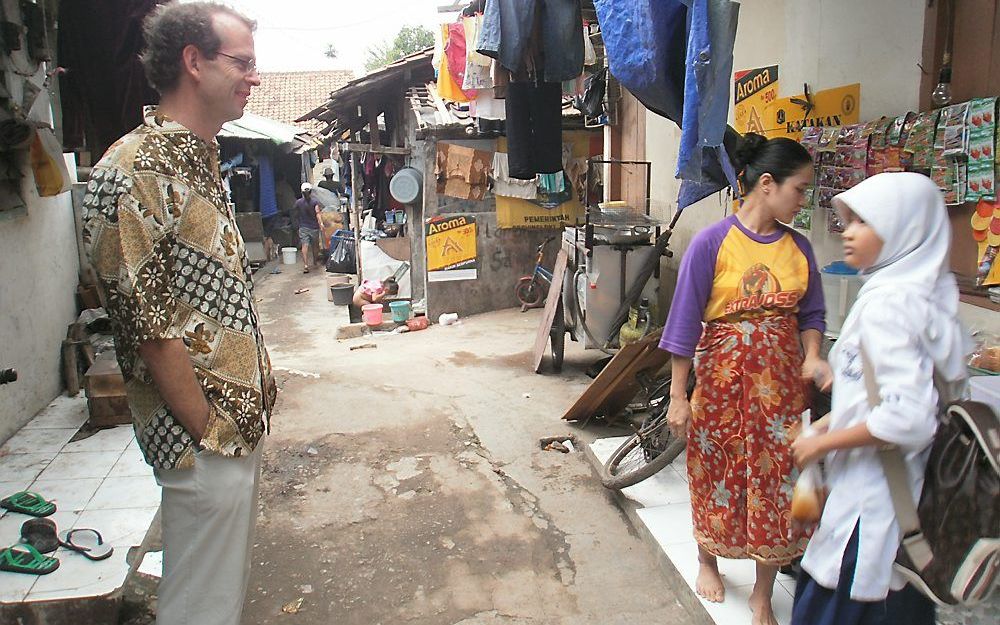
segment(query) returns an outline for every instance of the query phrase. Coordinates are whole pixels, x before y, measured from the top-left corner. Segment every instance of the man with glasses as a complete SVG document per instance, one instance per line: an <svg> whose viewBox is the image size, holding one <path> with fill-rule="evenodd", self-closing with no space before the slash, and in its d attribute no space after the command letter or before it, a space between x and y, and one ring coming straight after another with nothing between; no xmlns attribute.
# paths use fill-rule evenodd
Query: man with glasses
<svg viewBox="0 0 1000 625"><path fill-rule="evenodd" d="M147 47L141 57L149 80L161 95L159 107L148 109L142 125L117 141L94 168L84 202L84 240L106 298L139 446L162 488L161 514L164 567L158 598L157 624L239 625L250 568L263 438L275 398L275 387L253 299L251 271L233 213L228 206L219 168L219 147L215 137L225 122L241 117L252 88L260 84L256 71L252 21L215 2L164 4L148 17L143 28Z"/></svg>

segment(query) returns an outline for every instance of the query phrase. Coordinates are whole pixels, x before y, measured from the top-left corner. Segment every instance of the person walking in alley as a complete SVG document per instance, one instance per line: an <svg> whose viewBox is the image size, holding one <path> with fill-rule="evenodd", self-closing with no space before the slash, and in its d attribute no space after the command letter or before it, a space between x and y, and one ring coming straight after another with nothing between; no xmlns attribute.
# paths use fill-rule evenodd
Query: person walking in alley
<svg viewBox="0 0 1000 625"><path fill-rule="evenodd" d="M829 493L819 524L802 560L802 573L797 580L792 625L934 625L935 605L906 582L892 567L902 538L885 471L877 451L888 443L902 451L912 500L919 501L931 442L937 429L938 388L953 390L964 386L969 342L958 320L959 291L948 261L952 237L948 213L940 190L928 177L915 173L882 173L833 198L847 226L843 236L845 262L861 271L865 280L830 357L834 368L833 400L828 431L796 440L792 446L796 461L803 466L824 458ZM877 401L868 398L869 383Z"/></svg>
<svg viewBox="0 0 1000 625"><path fill-rule="evenodd" d="M789 435L806 406L804 379L829 377L828 367L819 355L825 324L825 309L816 262L808 240L784 225L805 205L805 191L814 176L809 153L795 141L747 134L734 155L745 197L739 212L696 234L683 258L673 303L659 346L672 354L672 378L668 422L675 436L687 438L688 469L695 538L699 546L696 592L709 601L722 602L726 593L716 558L750 558L756 561L756 583L750 599L754 625L776 625L771 600L777 569L803 554L806 539L789 539L789 517L794 470ZM685 389L692 365L698 382L689 402Z"/></svg>
<svg viewBox="0 0 1000 625"><path fill-rule="evenodd" d="M310 249L318 256L320 243L320 227L319 216L322 209L322 204L312 196L312 185L307 182L301 185L302 197L295 201L294 208L299 220L298 232L303 262L303 273L309 273L311 264L316 265L316 257L310 256Z"/></svg>
<svg viewBox="0 0 1000 625"><path fill-rule="evenodd" d="M252 88L258 85L253 35L255 23L223 5L207 2L171 3L158 7L144 22L146 49L141 57L148 79L161 95L160 106L146 110L143 124L117 141L94 168L84 201L84 239L105 296L138 443L162 490L161 515L164 562L157 604L157 625L239 625L250 570L262 445L276 391L257 316L250 269L240 232L225 197L219 167L219 147L215 139L224 122L241 117Z"/></svg>

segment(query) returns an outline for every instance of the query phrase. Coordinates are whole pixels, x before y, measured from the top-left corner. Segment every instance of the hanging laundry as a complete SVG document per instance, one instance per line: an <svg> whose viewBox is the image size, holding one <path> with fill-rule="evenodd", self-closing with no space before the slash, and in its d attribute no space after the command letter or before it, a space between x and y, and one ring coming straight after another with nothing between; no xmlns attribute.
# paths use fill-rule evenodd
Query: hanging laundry
<svg viewBox="0 0 1000 625"><path fill-rule="evenodd" d="M494 88L481 89L477 91L476 97L470 104L470 114L476 118L499 120L505 119L506 115L504 102L496 98L494 94Z"/></svg>
<svg viewBox="0 0 1000 625"><path fill-rule="evenodd" d="M565 191L565 184L563 172L561 171L553 174L540 174L538 177L538 188L543 192L547 194L556 194Z"/></svg>
<svg viewBox="0 0 1000 625"><path fill-rule="evenodd" d="M445 46L445 55L449 71L455 81L456 85L462 86L463 91L467 99L472 99L475 95L474 89L468 89L464 88L467 64L465 29L463 23L459 21L448 25L448 39ZM476 79L481 79L481 76L477 75Z"/></svg>
<svg viewBox="0 0 1000 625"><path fill-rule="evenodd" d="M505 121L506 115L504 102L494 97L495 89L482 89L477 91L476 99L470 103L470 113L476 120L476 127L480 135L490 135L499 136L505 134Z"/></svg>
<svg viewBox="0 0 1000 625"><path fill-rule="evenodd" d="M457 83L450 70L450 65L447 57L447 53L445 52L438 67L438 76L437 87L439 95L443 99L462 103L469 102L470 98L463 92L459 83ZM440 27L444 44L444 50L447 51L449 36L449 25L445 24Z"/></svg>
<svg viewBox="0 0 1000 625"><path fill-rule="evenodd" d="M444 46L446 38L446 30L442 24L434 32L434 44L431 62L435 73L435 77L439 76L441 64L444 58Z"/></svg>
<svg viewBox="0 0 1000 625"><path fill-rule="evenodd" d="M362 174L364 183L362 190L367 201L366 208L372 209L372 215L378 223L384 221L386 210L404 208L391 195L389 191L389 182L399 167L387 157L370 153L365 158Z"/></svg>
<svg viewBox="0 0 1000 625"><path fill-rule="evenodd" d="M475 51L475 42L478 36L479 26L482 21L482 15L462 17L461 21L464 27L466 48L466 59L465 76L462 87L466 91L484 89L492 89L493 81L491 73L492 59Z"/></svg>
<svg viewBox="0 0 1000 625"><path fill-rule="evenodd" d="M257 156L258 175L259 207L262 218L267 218L277 214L278 210L278 206L273 166L269 155L265 154L261 154Z"/></svg>
<svg viewBox="0 0 1000 625"><path fill-rule="evenodd" d="M483 200L487 187L487 173L492 161L492 154L486 151L478 150L455 144L438 142L435 171L437 178L437 193L462 199Z"/></svg>
<svg viewBox="0 0 1000 625"><path fill-rule="evenodd" d="M497 60L507 69L516 73L524 70L526 52L530 48L536 17L539 21L537 30L540 40L536 43L544 58L544 68L538 77L548 82L560 82L573 79L581 73L584 59L584 43L581 34L582 15L579 0L488 0L485 8L481 30L476 45L477 52Z"/></svg>
<svg viewBox="0 0 1000 625"><path fill-rule="evenodd" d="M598 60L597 53L590 36L590 30L589 25L585 22L582 28L583 29L584 51L584 65L589 67L597 64Z"/></svg>
<svg viewBox="0 0 1000 625"><path fill-rule="evenodd" d="M462 85L463 91L470 95L481 89L493 89L493 81L489 67L475 64L467 60L464 78Z"/></svg>
<svg viewBox="0 0 1000 625"><path fill-rule="evenodd" d="M467 16L462 18L466 34L467 59L470 63L488 68L492 66L493 60L489 57L479 53L475 49L479 34L482 28L483 16L481 13L473 16Z"/></svg>
<svg viewBox="0 0 1000 625"><path fill-rule="evenodd" d="M537 197L534 203L546 208L554 208L559 206L572 199L573 195L571 190L566 186L564 174L560 171L552 174L540 174L538 177L538 188Z"/></svg>
<svg viewBox="0 0 1000 625"><path fill-rule="evenodd" d="M494 155L492 168L494 184L494 194L498 196L518 198L532 200L537 197L538 185L536 179L524 180L510 178L508 166L508 154L497 151Z"/></svg>
<svg viewBox="0 0 1000 625"><path fill-rule="evenodd" d="M505 101L510 176L519 179L534 179L537 173L555 173L562 170L562 141L561 132L562 116L560 83L510 83Z"/></svg>

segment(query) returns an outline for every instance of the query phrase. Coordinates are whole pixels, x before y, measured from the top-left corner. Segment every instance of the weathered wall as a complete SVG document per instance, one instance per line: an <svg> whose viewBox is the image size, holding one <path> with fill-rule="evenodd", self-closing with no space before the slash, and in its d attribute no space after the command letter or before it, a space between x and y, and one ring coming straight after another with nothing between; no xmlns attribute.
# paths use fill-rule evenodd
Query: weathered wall
<svg viewBox="0 0 1000 625"><path fill-rule="evenodd" d="M75 291L78 281L79 261L73 208L69 193L50 198L39 198L25 154L23 159L21 193L25 207L15 211L0 210L0 341L0 368L15 368L20 380L0 387L0 442L4 441L61 392L61 341L65 338L67 327L76 317ZM43 86L27 117L52 125L52 114L47 90ZM5 86L12 102L22 102L24 81L13 72L7 72ZM17 0L2 0L7 19L20 23L20 12ZM25 46L12 52L17 67L30 67ZM30 81L40 87L44 78L44 67L39 67ZM6 119L10 114L2 112L0 119Z"/></svg>
<svg viewBox="0 0 1000 625"><path fill-rule="evenodd" d="M76 317L75 293L79 267L73 209L69 192L54 198L39 198L29 172L24 189L27 211L19 216L0 216L0 247L3 257L0 267L0 368L13 368L18 371L19 381L0 387L0 442L7 439L62 391L63 386L61 372L61 341L65 338L67 327Z"/></svg>
<svg viewBox="0 0 1000 625"><path fill-rule="evenodd" d="M424 218L448 214L474 214L477 220L477 279L426 283L428 315L433 321L443 312L457 312L460 317L518 306L514 292L517 279L533 271L536 246L548 236L559 236L561 230L498 230L495 201L490 195L484 201L468 201L437 194L434 170L436 142L428 138L421 149L424 160ZM422 219L411 223L411 233L415 234L419 223L421 240L414 247L414 268L420 263L420 275L426 276L426 252ZM494 140L450 140L446 142L492 151L497 148ZM548 248L547 266L551 267L558 246L554 241Z"/></svg>

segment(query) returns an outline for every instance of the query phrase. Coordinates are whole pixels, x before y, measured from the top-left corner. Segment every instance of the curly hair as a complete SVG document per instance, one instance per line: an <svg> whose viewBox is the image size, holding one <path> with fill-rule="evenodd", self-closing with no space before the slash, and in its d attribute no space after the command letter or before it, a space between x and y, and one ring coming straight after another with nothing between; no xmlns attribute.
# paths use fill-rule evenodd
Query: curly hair
<svg viewBox="0 0 1000 625"><path fill-rule="evenodd" d="M234 17L246 24L252 32L256 27L256 23L228 6L212 2L198 2L186 3L170 2L156 8L143 22L145 48L140 56L148 81L161 95L175 88L180 80L182 64L182 51L189 45L194 45L206 56L211 59L217 55L221 46L221 41L213 26L213 17L218 14L226 14Z"/></svg>

